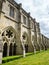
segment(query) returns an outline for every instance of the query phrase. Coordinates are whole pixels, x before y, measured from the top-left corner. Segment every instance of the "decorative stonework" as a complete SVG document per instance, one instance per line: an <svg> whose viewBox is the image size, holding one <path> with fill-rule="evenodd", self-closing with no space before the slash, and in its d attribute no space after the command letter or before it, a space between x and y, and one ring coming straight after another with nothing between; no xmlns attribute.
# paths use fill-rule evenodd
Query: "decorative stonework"
<svg viewBox="0 0 49 65"><path fill-rule="evenodd" d="M49 39L40 33L39 23L37 23L35 19L33 19L30 15L30 13L28 13L22 8L22 4L18 4L13 0L0 0L2 12L0 12L1 13L0 16L1 14L0 21L0 31L1 29L0 34L0 39L2 36L2 39L0 41L0 51L2 54L0 54L1 55L2 55L1 57L1 59L3 55L3 58L5 56L9 56L10 54L10 56L18 54L22 54L23 52L23 57L25 57L25 53L29 52L33 52L33 50L35 54L37 50L40 51L39 48L41 48L43 50L47 49L48 47L49 49ZM11 5L14 9L14 18L13 18L9 16L10 11L10 7ZM23 21L23 15L26 16L26 20L26 24L24 24L25 21ZM1 5L2 3L3 5L4 6ZM2 45L3 43L3 47ZM4 2L1 2L2 1Z"/></svg>

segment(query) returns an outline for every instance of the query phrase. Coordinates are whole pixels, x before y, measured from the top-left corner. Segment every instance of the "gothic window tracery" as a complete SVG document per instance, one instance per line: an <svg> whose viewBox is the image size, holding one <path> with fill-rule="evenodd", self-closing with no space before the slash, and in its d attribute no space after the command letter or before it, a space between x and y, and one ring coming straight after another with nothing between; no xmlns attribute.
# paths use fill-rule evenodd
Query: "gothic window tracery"
<svg viewBox="0 0 49 65"><path fill-rule="evenodd" d="M3 36L10 38L13 38L11 37L15 36L13 32L14 31L8 30L7 30L3 32L2 35Z"/></svg>
<svg viewBox="0 0 49 65"><path fill-rule="evenodd" d="M6 31L6 36L8 36L8 38L14 37L13 36L13 32L9 30Z"/></svg>
<svg viewBox="0 0 49 65"><path fill-rule="evenodd" d="M4 32L3 31L2 36L4 36Z"/></svg>
<svg viewBox="0 0 49 65"><path fill-rule="evenodd" d="M8 46L10 44L9 49L9 54L10 56L15 55L16 55L16 46L17 48L16 43L17 39L16 41L17 37L16 39L16 34L15 30L9 27L5 29L2 33L2 35L3 43L7 43L8 45L6 45L5 45L3 49L4 49L4 50L3 52L3 56L7 56L8 50ZM7 48L6 53L4 53L5 51L5 48ZM13 44L14 44L14 45L13 46Z"/></svg>

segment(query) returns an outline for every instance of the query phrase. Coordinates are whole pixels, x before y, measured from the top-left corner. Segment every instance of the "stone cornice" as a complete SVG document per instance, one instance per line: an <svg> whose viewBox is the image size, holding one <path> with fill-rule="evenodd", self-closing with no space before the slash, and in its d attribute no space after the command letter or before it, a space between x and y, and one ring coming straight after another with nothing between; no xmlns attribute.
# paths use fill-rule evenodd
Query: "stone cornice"
<svg viewBox="0 0 49 65"><path fill-rule="evenodd" d="M21 10L22 8L22 13L28 17L29 17L29 13L27 13L22 7Z"/></svg>
<svg viewBox="0 0 49 65"><path fill-rule="evenodd" d="M22 25L22 26L28 29L31 29L29 27L23 24Z"/></svg>
<svg viewBox="0 0 49 65"><path fill-rule="evenodd" d="M14 1L8 0L6 0L18 9L20 8L19 4L18 4Z"/></svg>
<svg viewBox="0 0 49 65"><path fill-rule="evenodd" d="M2 11L0 11L1 13L6 14Z"/></svg>

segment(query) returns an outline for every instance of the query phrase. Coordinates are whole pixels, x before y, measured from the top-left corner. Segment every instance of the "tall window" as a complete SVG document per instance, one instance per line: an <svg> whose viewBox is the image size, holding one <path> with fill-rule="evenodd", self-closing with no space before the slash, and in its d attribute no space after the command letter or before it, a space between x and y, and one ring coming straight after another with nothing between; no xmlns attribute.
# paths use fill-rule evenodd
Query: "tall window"
<svg viewBox="0 0 49 65"><path fill-rule="evenodd" d="M34 24L32 22L32 29L34 29Z"/></svg>
<svg viewBox="0 0 49 65"><path fill-rule="evenodd" d="M10 16L14 18L14 9L11 5L10 8Z"/></svg>
<svg viewBox="0 0 49 65"><path fill-rule="evenodd" d="M23 14L23 21L25 25L26 23L26 18Z"/></svg>

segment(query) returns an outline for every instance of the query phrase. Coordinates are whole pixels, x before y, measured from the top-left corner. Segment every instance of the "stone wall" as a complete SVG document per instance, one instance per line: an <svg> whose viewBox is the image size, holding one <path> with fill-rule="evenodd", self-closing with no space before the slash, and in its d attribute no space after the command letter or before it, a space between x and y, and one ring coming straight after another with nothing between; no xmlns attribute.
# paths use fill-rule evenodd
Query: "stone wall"
<svg viewBox="0 0 49 65"><path fill-rule="evenodd" d="M8 43L9 44L8 47L10 46L9 40L11 42L10 39L11 40L13 41L12 42L14 44L13 42L14 42L16 43L17 47L17 52L16 50L17 54L22 54L23 50L22 46L22 42L24 42L25 41L24 46L27 45L28 47L28 52L33 52L34 50L38 50L38 51L42 50L46 50L45 49L45 43L47 46L46 47L48 47L49 49L49 39L40 33L40 28L39 23L37 23L35 19L33 19L30 15L30 13L28 13L23 9L21 4L17 4L14 0L13 2L10 0L5 0L2 4L2 9L0 13L1 13L0 16L1 14L0 21L0 28L1 34L4 33L5 31L5 35L7 30L9 31L9 30L13 32L15 36L16 35L16 37L14 37L14 39L16 41L14 41L12 39L12 38L8 38L7 36L3 35L3 37L7 39L6 40ZM13 18L9 16L10 9L10 7L11 5L14 9L14 18ZM26 18L26 24L24 24L23 17L24 15ZM22 37L26 38L26 40L23 41ZM9 49L7 55L8 57L9 55ZM4 43L3 41L3 45L4 47ZM25 34L24 35L24 33L25 33ZM3 38L3 40L4 40L4 39ZM45 40L46 40L46 41L45 42ZM1 35L1 36L2 36L2 35ZM8 41L7 41L7 40L8 40Z"/></svg>

